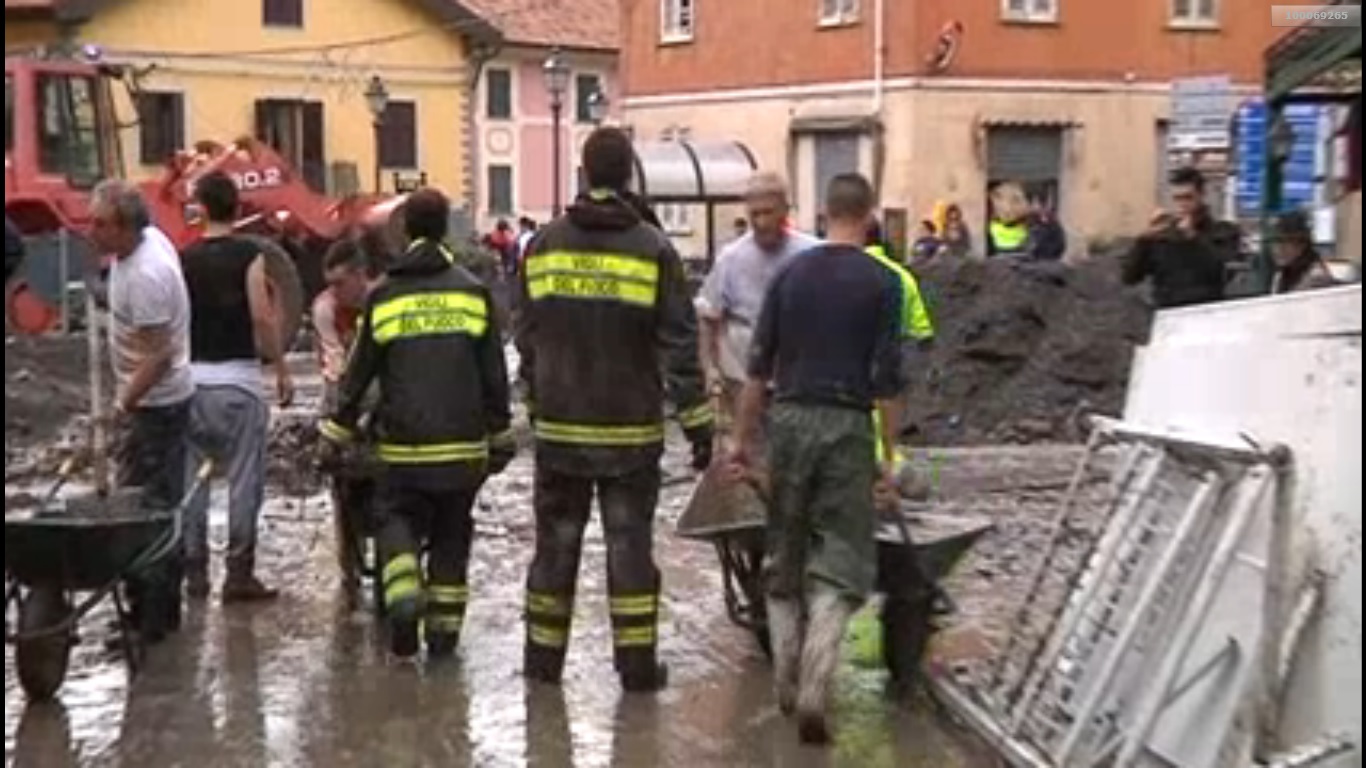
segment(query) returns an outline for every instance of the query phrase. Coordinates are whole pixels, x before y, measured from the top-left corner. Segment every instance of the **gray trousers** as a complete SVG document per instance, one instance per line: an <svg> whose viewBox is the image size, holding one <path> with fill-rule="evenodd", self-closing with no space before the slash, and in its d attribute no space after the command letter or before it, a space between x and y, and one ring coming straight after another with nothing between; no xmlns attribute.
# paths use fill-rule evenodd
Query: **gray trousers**
<svg viewBox="0 0 1366 768"><path fill-rule="evenodd" d="M237 386L199 386L192 401L190 417L189 467L197 468L206 459L212 459L229 484L229 519L227 564L230 575L249 576L253 569L259 515L265 496L265 463L270 409L260 395ZM191 500L185 512L185 559L190 568L202 567L208 557L208 533L207 516L210 500L210 487L206 482Z"/></svg>

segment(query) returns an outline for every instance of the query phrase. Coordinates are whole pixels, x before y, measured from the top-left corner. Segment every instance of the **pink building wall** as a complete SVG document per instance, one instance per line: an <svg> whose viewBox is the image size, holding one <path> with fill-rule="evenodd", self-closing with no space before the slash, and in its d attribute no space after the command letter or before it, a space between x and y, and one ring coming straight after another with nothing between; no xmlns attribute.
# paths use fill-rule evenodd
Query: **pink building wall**
<svg viewBox="0 0 1366 768"><path fill-rule="evenodd" d="M542 72L542 64L548 51L523 51L511 52L491 62L488 67L511 70L513 83L513 114L510 120L488 120L484 113L486 102L482 87L476 105L476 124L479 137L477 164L479 179L477 209L481 229L491 227L495 219L509 215L488 212L487 165L510 165L513 169L513 216L526 215L543 222L550 219L553 206L552 118L548 94ZM562 202L568 204L577 190L580 147L594 126L576 121L575 78L582 73L596 74L609 99L609 123L619 115L615 57L608 55L567 56L570 71L569 84L563 99L560 134Z"/></svg>

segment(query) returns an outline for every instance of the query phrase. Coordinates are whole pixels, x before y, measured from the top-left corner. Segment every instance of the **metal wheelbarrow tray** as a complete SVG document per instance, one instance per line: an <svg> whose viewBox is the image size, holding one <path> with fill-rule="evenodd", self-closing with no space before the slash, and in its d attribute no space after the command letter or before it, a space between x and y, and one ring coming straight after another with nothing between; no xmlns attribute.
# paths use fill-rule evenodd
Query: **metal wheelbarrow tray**
<svg viewBox="0 0 1366 768"><path fill-rule="evenodd" d="M67 500L61 508L5 515L6 642L15 646L15 663L21 685L31 700L49 700L64 682L78 622L108 596L113 599L125 661L133 674L138 670L143 648L133 635L131 618L118 589L125 579L160 563L180 547L182 510L212 471L207 462L177 508L170 511L150 511L140 508L140 489L122 489L106 498L93 493ZM8 619L11 605L17 608L17 624L12 627ZM78 592L84 596L78 603L74 598Z"/></svg>
<svg viewBox="0 0 1366 768"><path fill-rule="evenodd" d="M765 652L769 651L766 623L763 614L764 600L762 578L766 516L765 504L756 486L728 479L721 465L715 465L704 474L678 522L676 531L681 537L712 543L721 562L727 612L732 622L752 632ZM981 517L937 514L925 510L926 505L902 502L902 521L886 515L877 530L879 571L878 590L885 593L934 589L980 538L994 527L990 520ZM906 557L908 546L915 557Z"/></svg>

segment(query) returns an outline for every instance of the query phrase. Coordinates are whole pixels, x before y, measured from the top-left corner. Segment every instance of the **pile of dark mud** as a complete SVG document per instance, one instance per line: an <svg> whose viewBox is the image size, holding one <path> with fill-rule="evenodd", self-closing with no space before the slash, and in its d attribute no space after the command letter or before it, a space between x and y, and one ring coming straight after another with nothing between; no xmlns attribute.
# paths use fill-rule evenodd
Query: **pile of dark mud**
<svg viewBox="0 0 1366 768"><path fill-rule="evenodd" d="M53 336L40 337L7 336L5 352L5 417L7 466L13 462L12 452L26 452L30 447L54 440L64 431L75 417L89 410L87 351L87 341L82 336Z"/></svg>
<svg viewBox="0 0 1366 768"><path fill-rule="evenodd" d="M1074 265L984 261L932 264L916 271L937 328L934 349L921 355L913 372L908 409L909 435L917 444L961 445L1071 441L1081 438L1080 416L1087 413L1120 414L1135 346L1146 342L1152 313L1141 297L1120 284L1118 260L1108 255Z"/></svg>
<svg viewBox="0 0 1366 768"><path fill-rule="evenodd" d="M272 419L266 452L267 458L267 485L289 496L306 496L314 494L323 488L327 479L318 468L321 448L321 439L316 418L277 418Z"/></svg>

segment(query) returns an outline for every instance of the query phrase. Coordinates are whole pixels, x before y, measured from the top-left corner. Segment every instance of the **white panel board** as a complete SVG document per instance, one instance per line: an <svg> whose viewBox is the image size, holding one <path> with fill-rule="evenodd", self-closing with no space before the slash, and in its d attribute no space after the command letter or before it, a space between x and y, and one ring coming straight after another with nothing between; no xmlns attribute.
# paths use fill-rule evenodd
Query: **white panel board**
<svg viewBox="0 0 1366 768"><path fill-rule="evenodd" d="M1327 572L1324 611L1303 638L1303 650L1292 675L1280 736L1286 744L1306 743L1330 732L1349 734L1359 741L1361 733L1361 460L1361 287L1345 288L1159 313L1150 347L1140 351L1131 380L1125 421L1198 434L1244 433L1262 443L1285 443L1295 454L1293 586L1311 561ZM1359 754L1337 765L1361 766Z"/></svg>

